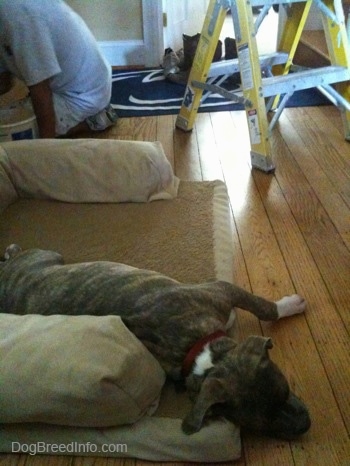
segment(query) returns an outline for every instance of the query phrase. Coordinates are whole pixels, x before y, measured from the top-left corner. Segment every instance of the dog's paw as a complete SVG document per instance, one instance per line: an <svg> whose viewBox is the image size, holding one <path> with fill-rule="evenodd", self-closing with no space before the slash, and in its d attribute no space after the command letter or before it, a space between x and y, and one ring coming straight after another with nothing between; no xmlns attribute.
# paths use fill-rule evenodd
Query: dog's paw
<svg viewBox="0 0 350 466"><path fill-rule="evenodd" d="M8 260L14 257L20 252L22 251L21 247L19 245L15 244L11 244L6 248L4 256L5 260Z"/></svg>
<svg viewBox="0 0 350 466"><path fill-rule="evenodd" d="M306 308L306 301L300 295L294 294L296 295L286 296L280 300L276 302L278 314L278 317L281 318L290 316L304 312Z"/></svg>
<svg viewBox="0 0 350 466"><path fill-rule="evenodd" d="M182 423L182 431L187 435L191 435L199 431L201 427L200 425L199 427L192 422L191 422L190 418L185 418Z"/></svg>

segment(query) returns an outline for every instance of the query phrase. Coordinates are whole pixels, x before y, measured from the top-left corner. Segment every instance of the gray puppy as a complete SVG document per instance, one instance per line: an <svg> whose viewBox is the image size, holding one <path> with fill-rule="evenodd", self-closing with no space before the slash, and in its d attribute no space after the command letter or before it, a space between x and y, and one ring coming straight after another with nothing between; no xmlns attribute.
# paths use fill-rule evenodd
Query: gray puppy
<svg viewBox="0 0 350 466"><path fill-rule="evenodd" d="M305 311L306 302L299 296L295 295L273 302L263 299L227 282L219 281L195 285L184 284L153 271L139 269L118 263L102 261L65 265L62 256L56 252L33 249L22 252L20 246L12 245L6 249L4 262L0 262L0 310L5 313L23 314L118 315L129 329L144 344L160 363L169 377L176 381L184 380L194 402L191 410L184 420L182 426L185 433L191 434L200 430L205 419L210 415L223 416L238 425L253 431L277 437L289 439L306 432L310 426L309 414L304 404L291 392L287 380L277 366L269 358L268 351L272 346L271 339L253 335L239 345L224 332L233 322L233 308L238 307L247 310L260 319L270 321Z"/></svg>

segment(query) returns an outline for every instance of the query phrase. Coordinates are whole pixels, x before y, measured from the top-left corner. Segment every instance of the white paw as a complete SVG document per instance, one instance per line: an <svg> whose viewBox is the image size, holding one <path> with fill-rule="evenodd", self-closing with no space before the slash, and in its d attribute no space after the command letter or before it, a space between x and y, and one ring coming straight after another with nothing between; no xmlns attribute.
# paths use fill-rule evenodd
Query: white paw
<svg viewBox="0 0 350 466"><path fill-rule="evenodd" d="M287 317L304 312L306 308L306 301L301 296L294 294L296 295L282 297L282 299L276 302L278 314L279 318Z"/></svg>
<svg viewBox="0 0 350 466"><path fill-rule="evenodd" d="M20 252L22 251L21 247L16 244L12 244L6 248L4 256L5 260L8 260L16 255Z"/></svg>
<svg viewBox="0 0 350 466"><path fill-rule="evenodd" d="M229 318L225 326L225 330L228 330L233 327L233 326L235 322L236 317L236 313L235 309L232 309L230 313Z"/></svg>

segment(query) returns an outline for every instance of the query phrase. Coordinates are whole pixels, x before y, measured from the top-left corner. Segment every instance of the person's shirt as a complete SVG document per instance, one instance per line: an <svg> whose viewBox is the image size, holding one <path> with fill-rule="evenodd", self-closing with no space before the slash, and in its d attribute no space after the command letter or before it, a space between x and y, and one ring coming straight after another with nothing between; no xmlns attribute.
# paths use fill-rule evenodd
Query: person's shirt
<svg viewBox="0 0 350 466"><path fill-rule="evenodd" d="M104 59L92 34L80 16L61 0L0 0L0 72L8 71L24 81L28 87L48 79L53 93L58 93L65 97L75 109L88 110L101 109L109 103L111 92L111 68Z"/></svg>

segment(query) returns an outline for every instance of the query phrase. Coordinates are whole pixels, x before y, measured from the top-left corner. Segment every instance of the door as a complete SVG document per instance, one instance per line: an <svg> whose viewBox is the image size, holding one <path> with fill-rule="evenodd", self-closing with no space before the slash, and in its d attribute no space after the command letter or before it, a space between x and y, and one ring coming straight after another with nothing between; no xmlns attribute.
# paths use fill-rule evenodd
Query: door
<svg viewBox="0 0 350 466"><path fill-rule="evenodd" d="M163 33L164 49L169 47L176 51L183 47L182 34L193 35L201 31L206 13L209 4L209 0L163 0L163 12L165 15L165 21Z"/></svg>

